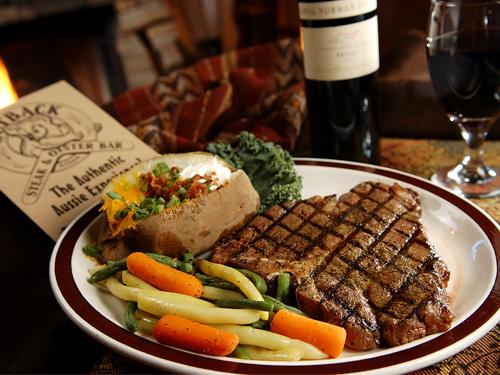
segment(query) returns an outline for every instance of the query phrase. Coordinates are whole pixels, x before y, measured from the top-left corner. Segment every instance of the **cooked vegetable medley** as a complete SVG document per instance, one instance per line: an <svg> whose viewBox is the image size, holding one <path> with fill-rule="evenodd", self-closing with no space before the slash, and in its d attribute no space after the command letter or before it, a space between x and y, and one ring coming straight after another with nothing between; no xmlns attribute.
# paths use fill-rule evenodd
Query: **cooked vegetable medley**
<svg viewBox="0 0 500 375"><path fill-rule="evenodd" d="M343 350L346 334L343 328L309 318L297 308L289 305L293 299L290 295L291 274L280 274L276 279L276 296L266 295L268 286L262 277L248 270L240 270L201 259L196 261L192 254L186 253L179 259L152 253L134 252L125 259L95 268L87 281L103 285L114 295L124 301L124 326L132 332L139 331L151 335L160 343L211 355L223 356L230 355L236 358L277 361L297 361L303 359L321 359L338 357ZM85 254L93 256L94 252L86 246Z"/></svg>

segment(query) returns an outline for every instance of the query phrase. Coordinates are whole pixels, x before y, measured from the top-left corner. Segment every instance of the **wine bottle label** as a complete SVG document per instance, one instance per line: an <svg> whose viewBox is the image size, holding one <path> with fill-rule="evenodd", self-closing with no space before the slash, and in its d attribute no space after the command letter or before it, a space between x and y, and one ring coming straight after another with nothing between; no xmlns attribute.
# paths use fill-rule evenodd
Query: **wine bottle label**
<svg viewBox="0 0 500 375"><path fill-rule="evenodd" d="M377 0L337 0L335 1L326 1L306 3L299 2L299 16L301 20L329 20L350 17L368 13L377 9Z"/></svg>
<svg viewBox="0 0 500 375"><path fill-rule="evenodd" d="M379 66L378 19L376 15L363 21L338 26L316 27L301 27L301 33L303 49L305 78L313 80L332 81L358 78L376 72Z"/></svg>

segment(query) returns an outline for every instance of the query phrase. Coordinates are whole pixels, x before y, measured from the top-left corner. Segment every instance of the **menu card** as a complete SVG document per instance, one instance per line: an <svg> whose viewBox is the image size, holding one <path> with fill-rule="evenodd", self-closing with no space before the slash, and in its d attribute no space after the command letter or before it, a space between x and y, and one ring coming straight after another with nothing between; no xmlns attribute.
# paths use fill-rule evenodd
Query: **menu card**
<svg viewBox="0 0 500 375"><path fill-rule="evenodd" d="M103 190L112 178L128 170L139 162L157 156L156 152L136 137L103 110L66 82L61 81L24 97L0 111L0 190L51 237L56 240L64 228L80 213L100 200Z"/></svg>

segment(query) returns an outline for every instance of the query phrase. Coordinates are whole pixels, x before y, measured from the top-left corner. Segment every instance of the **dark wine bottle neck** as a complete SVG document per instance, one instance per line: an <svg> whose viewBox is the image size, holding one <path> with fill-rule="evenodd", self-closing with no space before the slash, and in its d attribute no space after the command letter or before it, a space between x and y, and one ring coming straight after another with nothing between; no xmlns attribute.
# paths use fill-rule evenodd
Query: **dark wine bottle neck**
<svg viewBox="0 0 500 375"><path fill-rule="evenodd" d="M367 20L377 15L377 10L367 13L350 17L335 19L310 20L301 19L300 22L302 27L308 27L315 28L340 26L344 25L351 24Z"/></svg>

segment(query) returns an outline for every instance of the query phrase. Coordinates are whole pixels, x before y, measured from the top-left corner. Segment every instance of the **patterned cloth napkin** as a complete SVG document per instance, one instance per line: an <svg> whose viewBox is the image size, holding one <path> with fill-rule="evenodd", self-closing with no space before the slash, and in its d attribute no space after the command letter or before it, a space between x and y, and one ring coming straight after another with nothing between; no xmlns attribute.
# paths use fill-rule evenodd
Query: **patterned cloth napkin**
<svg viewBox="0 0 500 375"><path fill-rule="evenodd" d="M288 39L244 49L214 57L204 59L191 66L179 69L158 78L154 84L130 90L116 97L103 107L132 132L160 153L175 152L183 152L204 149L209 142L217 140L229 140L243 130L253 132L257 137L277 143L290 150L294 147L306 117L306 104L303 87L303 73L301 52L297 41Z"/></svg>

